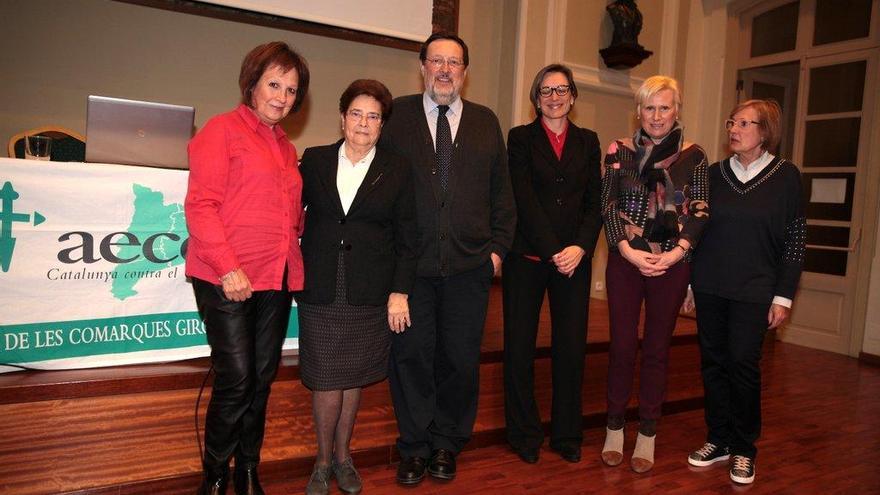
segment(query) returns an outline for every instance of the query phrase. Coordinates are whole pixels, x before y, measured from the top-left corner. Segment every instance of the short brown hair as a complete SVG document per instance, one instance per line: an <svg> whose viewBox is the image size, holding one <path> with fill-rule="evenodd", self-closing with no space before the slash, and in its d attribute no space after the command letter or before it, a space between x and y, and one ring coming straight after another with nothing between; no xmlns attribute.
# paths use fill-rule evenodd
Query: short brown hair
<svg viewBox="0 0 880 495"><path fill-rule="evenodd" d="M307 94L309 83L309 71L308 66L304 58L286 43L276 41L257 46L248 53L242 62L239 80L239 84L242 96L242 101L246 106L252 107L253 91L257 83L267 69L278 66L285 72L292 70L296 70L298 77L298 85L296 93L296 98L291 110L295 112L300 108Z"/></svg>
<svg viewBox="0 0 880 495"><path fill-rule="evenodd" d="M531 86L529 98L535 109L537 115L541 115L539 96L540 86L545 76L550 73L562 73L567 79L571 95L576 99L578 95L578 90L570 68L562 64L558 64L549 65L541 69L536 75Z"/></svg>
<svg viewBox="0 0 880 495"><path fill-rule="evenodd" d="M371 97L378 101L381 107L381 113L382 121L387 120L391 113L392 109L392 96L390 92L384 84L376 80L368 79L359 79L352 82L341 95L339 103L339 110L341 114L345 114L348 110L353 100L362 95Z"/></svg>
<svg viewBox="0 0 880 495"><path fill-rule="evenodd" d="M465 67L469 67L469 54L467 44L459 37L451 32L439 31L430 35L422 45L420 49L419 56L420 61L424 63L425 62L429 45L435 41L442 40L449 40L455 42L461 47L463 54L463 62Z"/></svg>
<svg viewBox="0 0 880 495"><path fill-rule="evenodd" d="M781 140L781 108L777 101L770 99L766 100L752 99L738 104L730 113L729 118L733 118L738 113L748 108L754 109L758 115L759 131L763 139L761 145L763 150L771 152L775 152Z"/></svg>

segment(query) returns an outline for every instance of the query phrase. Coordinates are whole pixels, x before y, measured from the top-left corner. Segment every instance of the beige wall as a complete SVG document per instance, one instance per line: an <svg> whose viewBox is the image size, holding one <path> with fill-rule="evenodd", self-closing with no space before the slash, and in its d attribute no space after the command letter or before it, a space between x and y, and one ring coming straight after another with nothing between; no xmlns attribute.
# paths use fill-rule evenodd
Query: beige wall
<svg viewBox="0 0 880 495"><path fill-rule="evenodd" d="M0 0L0 36L3 40L0 62L6 74L0 81L0 139L4 144L11 135L26 129L52 123L85 132L86 95L95 94L195 106L197 128L213 115L234 108L239 98L237 79L242 57L255 45L273 40L287 41L308 59L312 76L309 98L299 114L287 118L283 125L299 149L339 139L338 105L339 94L351 80L364 77L382 80L396 96L421 91L417 54L412 52L102 0ZM504 8L513 3L502 0L461 0L460 34L469 44L472 62L465 93L466 97L509 115L513 58L501 51L513 42L516 16ZM505 105L498 109L503 96Z"/></svg>
<svg viewBox="0 0 880 495"><path fill-rule="evenodd" d="M614 29L606 10L609 0L568 0L567 7L564 59L569 62L594 67L606 68L598 51L609 46ZM664 0L641 1L638 6L643 15L643 28L639 36L639 43L654 54L633 69L622 69L621 72L637 77L646 77L656 74L659 70L659 58L657 54L663 27L658 21L662 15Z"/></svg>

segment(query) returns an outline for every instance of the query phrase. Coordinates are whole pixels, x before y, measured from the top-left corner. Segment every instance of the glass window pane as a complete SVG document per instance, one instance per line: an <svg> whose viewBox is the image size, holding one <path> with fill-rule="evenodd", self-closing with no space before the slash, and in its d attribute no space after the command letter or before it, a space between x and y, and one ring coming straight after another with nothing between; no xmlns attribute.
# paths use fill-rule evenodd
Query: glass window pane
<svg viewBox="0 0 880 495"><path fill-rule="evenodd" d="M811 225L807 225L806 232L806 244L840 247L847 247L849 244L849 239L850 229L847 227L838 227Z"/></svg>
<svg viewBox="0 0 880 495"><path fill-rule="evenodd" d="M816 6L815 27L813 45L818 45L860 38L869 37L872 5L872 0L817 0Z"/></svg>
<svg viewBox="0 0 880 495"><path fill-rule="evenodd" d="M839 112L858 111L862 110L862 103L866 69L866 60L813 68L810 71L810 86L808 104L808 115Z"/></svg>
<svg viewBox="0 0 880 495"><path fill-rule="evenodd" d="M808 248L805 252L804 267L804 271L834 275L845 276L848 253L843 251L833 251L813 249Z"/></svg>
<svg viewBox="0 0 880 495"><path fill-rule="evenodd" d="M860 123L860 118L844 118L806 122L806 131L804 142L803 167L853 167L857 165Z"/></svg>
<svg viewBox="0 0 880 495"><path fill-rule="evenodd" d="M776 8L754 17L752 23L751 56L754 57L787 51L795 49L796 43L798 22L799 2L794 2Z"/></svg>
<svg viewBox="0 0 880 495"><path fill-rule="evenodd" d="M806 172L801 174L803 199L805 207L806 219L851 221L855 173L812 173ZM842 201L836 200L828 202L823 191L817 190L814 196L813 187L814 179L845 179L846 183Z"/></svg>

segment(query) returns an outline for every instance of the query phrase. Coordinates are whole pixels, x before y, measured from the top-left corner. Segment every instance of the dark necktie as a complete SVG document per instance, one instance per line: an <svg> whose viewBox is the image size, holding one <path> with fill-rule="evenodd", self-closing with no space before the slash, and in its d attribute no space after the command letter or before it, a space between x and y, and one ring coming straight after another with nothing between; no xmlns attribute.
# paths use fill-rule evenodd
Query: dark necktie
<svg viewBox="0 0 880 495"><path fill-rule="evenodd" d="M439 174L441 189L446 192L449 179L449 173L453 151L453 145L450 126L446 114L449 109L449 105L439 105L436 129L436 163Z"/></svg>

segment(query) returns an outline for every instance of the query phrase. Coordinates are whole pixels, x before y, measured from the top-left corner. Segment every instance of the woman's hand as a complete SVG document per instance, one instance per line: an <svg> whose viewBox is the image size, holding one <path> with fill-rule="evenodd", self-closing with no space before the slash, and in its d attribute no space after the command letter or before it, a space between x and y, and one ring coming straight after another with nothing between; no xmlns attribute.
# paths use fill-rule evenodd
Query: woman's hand
<svg viewBox="0 0 880 495"><path fill-rule="evenodd" d="M659 255L655 265L656 268L665 271L669 268L682 260L686 254L685 250L676 247L671 250L664 252Z"/></svg>
<svg viewBox="0 0 880 495"><path fill-rule="evenodd" d="M586 251L578 245L572 245L566 247L558 253L552 256L552 260L560 274L570 277L579 265Z"/></svg>
<svg viewBox="0 0 880 495"><path fill-rule="evenodd" d="M493 252L489 255L493 264L493 278L499 275L502 265L502 260L500 256Z"/></svg>
<svg viewBox="0 0 880 495"><path fill-rule="evenodd" d="M790 308L775 303L770 306L768 314L768 329L772 329L776 328L780 325L787 319L791 312Z"/></svg>
<svg viewBox="0 0 880 495"><path fill-rule="evenodd" d="M227 299L237 302L242 302L251 297L253 291L249 279L240 267L225 275L220 279L224 293Z"/></svg>
<svg viewBox="0 0 880 495"><path fill-rule="evenodd" d="M401 293L390 293L387 305L388 321L390 329L396 333L401 333L411 326L411 322L408 305L408 295Z"/></svg>
<svg viewBox="0 0 880 495"><path fill-rule="evenodd" d="M659 259L659 255L640 250L633 249L626 240L618 242L618 250L623 257L637 268L643 276L658 276L665 273L665 266L659 267L656 265Z"/></svg>
<svg viewBox="0 0 880 495"><path fill-rule="evenodd" d="M693 292L691 287L688 286L685 299L684 300L680 311L686 313L692 313L695 309L695 301Z"/></svg>

